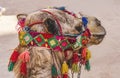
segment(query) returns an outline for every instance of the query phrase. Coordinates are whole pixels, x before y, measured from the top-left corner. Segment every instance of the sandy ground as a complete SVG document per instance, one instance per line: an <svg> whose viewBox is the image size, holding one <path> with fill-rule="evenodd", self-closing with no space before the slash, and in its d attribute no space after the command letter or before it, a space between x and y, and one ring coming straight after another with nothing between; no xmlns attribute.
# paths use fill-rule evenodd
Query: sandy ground
<svg viewBox="0 0 120 78"><path fill-rule="evenodd" d="M45 7L52 6L66 6L69 10L77 12L82 12L88 15L96 16L97 17L101 20L102 24L105 28L107 32L107 34L105 38L101 44L99 45L90 47L90 49L92 53L91 65L92 69L89 72L82 70L81 78L119 78L120 70L120 33L119 35L120 29L120 0L8 0L0 0L0 5L6 8L7 10L4 16L0 17L0 70L0 78L14 78L13 73L7 71L7 66L9 57L12 51L18 43L17 34L15 28L17 21L15 17L16 14L21 13L29 13L40 9Z"/></svg>

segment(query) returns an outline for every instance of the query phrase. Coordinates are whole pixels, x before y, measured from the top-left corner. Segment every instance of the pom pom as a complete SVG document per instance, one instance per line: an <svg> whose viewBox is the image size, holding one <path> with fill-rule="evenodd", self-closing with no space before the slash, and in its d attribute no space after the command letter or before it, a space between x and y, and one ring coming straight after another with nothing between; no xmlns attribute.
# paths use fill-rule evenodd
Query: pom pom
<svg viewBox="0 0 120 78"><path fill-rule="evenodd" d="M23 28L25 24L25 18L21 19L18 21L18 23L19 25Z"/></svg>
<svg viewBox="0 0 120 78"><path fill-rule="evenodd" d="M23 52L19 55L19 59L20 59L24 62L28 62L30 59L30 55L28 54L31 54L27 51L24 52Z"/></svg>
<svg viewBox="0 0 120 78"><path fill-rule="evenodd" d="M79 60L78 54L79 53L75 52L74 51L72 59L72 63L78 64Z"/></svg>
<svg viewBox="0 0 120 78"><path fill-rule="evenodd" d="M11 61L15 63L17 60L19 55L19 51L18 53L15 49L10 58Z"/></svg>
<svg viewBox="0 0 120 78"><path fill-rule="evenodd" d="M8 71L12 71L14 67L15 62L18 60L19 52L18 53L15 49L10 58L10 61L8 67Z"/></svg>
<svg viewBox="0 0 120 78"><path fill-rule="evenodd" d="M58 75L57 70L55 66L56 65L52 65L52 76L54 77Z"/></svg>
<svg viewBox="0 0 120 78"><path fill-rule="evenodd" d="M63 6L59 7L55 7L56 9L64 11L65 9L65 7Z"/></svg>
<svg viewBox="0 0 120 78"><path fill-rule="evenodd" d="M63 78L68 78L68 74L66 72L64 75L63 73Z"/></svg>
<svg viewBox="0 0 120 78"><path fill-rule="evenodd" d="M12 71L14 66L14 63L12 62L10 62L8 66L8 71Z"/></svg>
<svg viewBox="0 0 120 78"><path fill-rule="evenodd" d="M86 17L82 17L82 20L83 24L85 27L86 28L88 21Z"/></svg>
<svg viewBox="0 0 120 78"><path fill-rule="evenodd" d="M68 66L65 60L62 65L62 71L61 69L62 74L68 73Z"/></svg>
<svg viewBox="0 0 120 78"><path fill-rule="evenodd" d="M84 31L83 36L85 36L90 38L91 34L89 29L88 28Z"/></svg>
<svg viewBox="0 0 120 78"><path fill-rule="evenodd" d="M87 59L88 61L91 57L91 53L90 50L87 49L86 61Z"/></svg>
<svg viewBox="0 0 120 78"><path fill-rule="evenodd" d="M75 72L79 72L79 69L78 64L79 60L78 53L76 52L73 53L72 64L73 62L72 67L72 71Z"/></svg>
<svg viewBox="0 0 120 78"><path fill-rule="evenodd" d="M81 63L84 64L86 63L86 61L87 49L85 46L84 48L82 48L81 58L82 57Z"/></svg>
<svg viewBox="0 0 120 78"><path fill-rule="evenodd" d="M21 66L20 67L20 73L25 76L27 73L27 71L26 62L22 62Z"/></svg>
<svg viewBox="0 0 120 78"><path fill-rule="evenodd" d="M90 60L86 61L85 68L87 71L90 71L90 65L89 61Z"/></svg>
<svg viewBox="0 0 120 78"><path fill-rule="evenodd" d="M72 71L75 72L79 72L79 68L78 64L73 63L72 66Z"/></svg>
<svg viewBox="0 0 120 78"><path fill-rule="evenodd" d="M82 58L86 58L86 56L87 48L83 48L82 51L82 55L81 53L82 57Z"/></svg>

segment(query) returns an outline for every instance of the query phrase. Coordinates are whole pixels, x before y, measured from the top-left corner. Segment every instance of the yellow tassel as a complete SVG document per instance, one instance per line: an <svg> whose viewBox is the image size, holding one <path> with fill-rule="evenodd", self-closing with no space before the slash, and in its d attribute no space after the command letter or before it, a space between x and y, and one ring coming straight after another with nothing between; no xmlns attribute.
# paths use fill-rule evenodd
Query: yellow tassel
<svg viewBox="0 0 120 78"><path fill-rule="evenodd" d="M87 59L88 61L91 57L91 53L90 50L87 49L86 61Z"/></svg>
<svg viewBox="0 0 120 78"><path fill-rule="evenodd" d="M62 65L62 71L61 69L62 74L68 73L68 66L65 60Z"/></svg>
<svg viewBox="0 0 120 78"><path fill-rule="evenodd" d="M20 31L19 35L20 43L21 45L25 46L26 44L26 43L23 39L23 37L26 33L24 31Z"/></svg>

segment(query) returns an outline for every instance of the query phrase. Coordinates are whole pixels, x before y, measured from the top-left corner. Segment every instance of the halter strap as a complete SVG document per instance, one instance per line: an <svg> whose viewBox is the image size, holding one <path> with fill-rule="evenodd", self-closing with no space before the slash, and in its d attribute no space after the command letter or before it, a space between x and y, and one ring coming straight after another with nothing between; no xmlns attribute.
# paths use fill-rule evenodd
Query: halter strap
<svg viewBox="0 0 120 78"><path fill-rule="evenodd" d="M36 24L42 24L44 22L42 21L37 21L39 22L35 22L29 25L31 27Z"/></svg>

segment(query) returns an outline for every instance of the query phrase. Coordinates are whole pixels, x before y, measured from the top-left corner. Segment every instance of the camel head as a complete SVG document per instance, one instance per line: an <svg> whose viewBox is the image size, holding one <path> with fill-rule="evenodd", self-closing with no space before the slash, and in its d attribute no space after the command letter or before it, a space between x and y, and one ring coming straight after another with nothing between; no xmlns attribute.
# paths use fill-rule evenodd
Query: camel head
<svg viewBox="0 0 120 78"><path fill-rule="evenodd" d="M19 27L18 26L18 30L21 30L22 27L22 31L26 31L21 33L25 35L23 37L27 36L28 34L29 38L28 40L28 37L24 38L24 40L24 41L27 40L30 41L28 43L30 43L30 47L29 45L26 47L20 45L19 47L18 45L18 49L15 49L15 51L17 50L19 54L20 52L20 56L24 53L28 53L28 56L29 54L31 58L27 63L27 74L28 78L43 78L48 77L46 78L51 78L51 68L53 64L54 64L58 72L59 70L60 72L62 64L64 60L69 60L73 57L74 53L80 52L80 49L74 50L75 49L70 50L67 48L69 50L63 50L63 49L56 52L53 51L56 51L52 48L49 48L49 49L44 46L44 47L39 46L37 41L34 39L36 39L42 35L42 38L46 36L42 34L52 34L52 37L53 38L57 40L57 46L61 48L62 39L61 42L57 38L58 35L61 39L61 35L63 38L63 42L66 38L67 40L73 38L77 41L73 41L76 42L78 41L76 39L82 35L85 31L85 27L82 18L79 18L74 14L66 10L61 10L53 8L49 9L45 9L28 14L21 14L17 15ZM104 37L106 34L106 32L104 28L101 24L101 23L98 19L94 17L86 16L84 20L86 22L87 20L87 28L91 34L88 35L90 35L87 43L88 46L100 44L104 38ZM22 67L20 66L22 62L21 63L21 59L18 59L16 63L15 62L14 71L15 73L17 78L24 78L23 74L19 71ZM50 47L51 47L48 40L51 39L51 37L49 38L44 39L43 44L47 43ZM70 40L68 43L70 44L70 48L74 48L71 45ZM68 55L69 56L65 56L64 52L66 52ZM23 38L22 39L19 35L19 39L20 39L23 40ZM34 36L35 33L37 33L38 34ZM33 46L34 44L32 43L34 43L37 45ZM34 32L32 35L31 32ZM39 41L40 37L38 40ZM25 73L26 75L26 72L24 72ZM64 48L63 46L62 48ZM61 76L60 78L62 78ZM27 33L28 32L30 33ZM33 38L30 38L31 37ZM22 44L22 41L21 42ZM66 48L66 45L65 46Z"/></svg>
<svg viewBox="0 0 120 78"><path fill-rule="evenodd" d="M20 14L17 16L18 20L20 20L24 18L25 20L25 26L33 25L30 27L30 31L31 30L38 32L43 32L50 33L56 35L62 35L60 34L71 36L79 34L85 30L83 30L82 19L80 18L76 18L73 16L69 14L57 9L45 9L45 11L44 10L35 12L32 13L27 15L28 14ZM104 38L106 34L105 28L102 25L100 21L101 20L99 20L95 17L90 16L86 16L86 17L88 21L88 22L87 26L90 31L91 35L91 37L88 45L96 45L101 43ZM57 21L59 22L60 26L58 25ZM35 22L41 22L43 23L38 23ZM35 23L36 23L37 24L33 24ZM46 11L47 10L47 13Z"/></svg>

